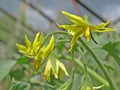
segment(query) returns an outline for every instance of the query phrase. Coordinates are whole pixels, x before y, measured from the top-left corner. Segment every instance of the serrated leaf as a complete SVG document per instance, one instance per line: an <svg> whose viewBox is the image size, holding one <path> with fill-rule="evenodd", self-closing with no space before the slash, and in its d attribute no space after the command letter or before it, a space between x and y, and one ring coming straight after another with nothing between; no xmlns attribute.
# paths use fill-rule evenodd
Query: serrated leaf
<svg viewBox="0 0 120 90"><path fill-rule="evenodd" d="M109 55L113 56L117 63L120 65L120 42L113 42L115 43L110 42L108 43L107 44L103 46L103 49L107 51Z"/></svg>
<svg viewBox="0 0 120 90"><path fill-rule="evenodd" d="M0 82L7 76L11 69L16 63L16 61L12 60L0 60Z"/></svg>

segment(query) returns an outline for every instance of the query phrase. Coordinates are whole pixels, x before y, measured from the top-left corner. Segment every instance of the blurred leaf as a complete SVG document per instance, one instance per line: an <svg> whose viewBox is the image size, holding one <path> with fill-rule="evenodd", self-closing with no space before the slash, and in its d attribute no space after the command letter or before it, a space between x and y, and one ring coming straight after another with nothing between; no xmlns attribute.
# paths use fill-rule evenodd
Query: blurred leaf
<svg viewBox="0 0 120 90"><path fill-rule="evenodd" d="M28 64L29 62L28 58L23 56L21 57L17 60L18 65L19 64Z"/></svg>
<svg viewBox="0 0 120 90"><path fill-rule="evenodd" d="M22 79L25 75L24 72L24 70L20 69L16 69L18 70L12 71L10 72L10 76L13 77L18 80Z"/></svg>
<svg viewBox="0 0 120 90"><path fill-rule="evenodd" d="M12 60L1 60L0 63L0 81L1 81L7 76L11 69L16 63L16 61Z"/></svg>
<svg viewBox="0 0 120 90"><path fill-rule="evenodd" d="M79 90L81 83L81 75L78 74L80 73L73 73L75 74L74 77L74 81L73 86L71 90Z"/></svg>
<svg viewBox="0 0 120 90"><path fill-rule="evenodd" d="M9 90L30 90L30 84L26 82L20 81L16 81L13 79L12 78L12 82L11 82Z"/></svg>
<svg viewBox="0 0 120 90"><path fill-rule="evenodd" d="M109 55L113 56L117 63L120 65L120 42L113 42L115 43L110 42L108 43L107 44L103 46L103 49L107 51Z"/></svg>

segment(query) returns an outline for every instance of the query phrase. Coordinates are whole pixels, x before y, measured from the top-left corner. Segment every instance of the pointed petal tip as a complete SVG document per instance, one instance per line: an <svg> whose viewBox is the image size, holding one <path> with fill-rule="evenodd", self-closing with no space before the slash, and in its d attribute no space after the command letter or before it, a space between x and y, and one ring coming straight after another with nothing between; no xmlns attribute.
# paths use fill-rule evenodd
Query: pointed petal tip
<svg viewBox="0 0 120 90"><path fill-rule="evenodd" d="M16 46L19 47L21 45L17 43L16 42Z"/></svg>
<svg viewBox="0 0 120 90"><path fill-rule="evenodd" d="M26 33L24 37L27 37L27 35Z"/></svg>
<svg viewBox="0 0 120 90"><path fill-rule="evenodd" d="M70 75L69 76L68 72L66 72L65 75L69 77Z"/></svg>
<svg viewBox="0 0 120 90"><path fill-rule="evenodd" d="M61 12L62 14L66 13L66 11L62 10Z"/></svg>
<svg viewBox="0 0 120 90"><path fill-rule="evenodd" d="M57 23L56 24L60 29L61 27L61 25Z"/></svg>
<svg viewBox="0 0 120 90"><path fill-rule="evenodd" d="M38 32L37 31L36 36L39 36L40 34L40 32Z"/></svg>
<svg viewBox="0 0 120 90"><path fill-rule="evenodd" d="M16 47L18 44L19 43L16 43Z"/></svg>
<svg viewBox="0 0 120 90"><path fill-rule="evenodd" d="M52 35L50 40L50 44L54 45L54 35Z"/></svg>
<svg viewBox="0 0 120 90"><path fill-rule="evenodd" d="M56 23L56 25L59 29L60 28L58 23Z"/></svg>
<svg viewBox="0 0 120 90"><path fill-rule="evenodd" d="M69 15L70 13L66 11L62 10L61 13L65 15Z"/></svg>
<svg viewBox="0 0 120 90"><path fill-rule="evenodd" d="M17 49L19 46L19 44L17 42L16 45Z"/></svg>

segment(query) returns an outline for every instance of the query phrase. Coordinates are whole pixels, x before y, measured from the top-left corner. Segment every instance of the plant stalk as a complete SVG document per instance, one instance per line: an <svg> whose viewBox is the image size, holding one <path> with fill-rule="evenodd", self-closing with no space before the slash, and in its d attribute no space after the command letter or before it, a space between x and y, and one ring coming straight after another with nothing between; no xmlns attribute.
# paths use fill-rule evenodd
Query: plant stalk
<svg viewBox="0 0 120 90"><path fill-rule="evenodd" d="M99 59L98 57L88 45L81 39L78 40L83 44L83 45L90 53L98 64L104 73L108 81L109 82L112 89L113 90L118 90L116 85L108 72L104 66L101 60L100 61L100 57Z"/></svg>

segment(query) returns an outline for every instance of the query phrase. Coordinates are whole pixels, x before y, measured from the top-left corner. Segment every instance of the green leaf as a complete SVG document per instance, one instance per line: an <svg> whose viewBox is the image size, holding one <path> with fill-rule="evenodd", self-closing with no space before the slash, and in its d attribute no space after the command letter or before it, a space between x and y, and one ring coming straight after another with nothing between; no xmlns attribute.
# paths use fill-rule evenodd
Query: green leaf
<svg viewBox="0 0 120 90"><path fill-rule="evenodd" d="M10 72L10 76L16 78L14 79L21 80L25 75L24 70L22 69L18 69Z"/></svg>
<svg viewBox="0 0 120 90"><path fill-rule="evenodd" d="M0 60L0 82L7 76L11 69L16 63L16 61L12 60Z"/></svg>
<svg viewBox="0 0 120 90"><path fill-rule="evenodd" d="M21 57L17 60L18 65L19 64L28 64L29 62L28 58L23 56Z"/></svg>
<svg viewBox="0 0 120 90"><path fill-rule="evenodd" d="M15 81L13 78L10 85L10 88L7 90L30 90L30 84L26 82L20 81Z"/></svg>
<svg viewBox="0 0 120 90"><path fill-rule="evenodd" d="M103 49L107 51L109 55L113 56L117 63L120 65L120 42L113 42L115 43L110 42L108 43L107 44L103 46Z"/></svg>

